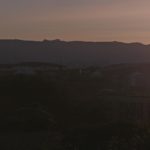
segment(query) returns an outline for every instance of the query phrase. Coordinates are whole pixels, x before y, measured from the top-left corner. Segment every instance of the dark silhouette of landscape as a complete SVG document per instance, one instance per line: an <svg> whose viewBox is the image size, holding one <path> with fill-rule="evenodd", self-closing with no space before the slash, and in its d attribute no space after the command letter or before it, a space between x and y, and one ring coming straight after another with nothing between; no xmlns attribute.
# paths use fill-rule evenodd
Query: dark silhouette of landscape
<svg viewBox="0 0 150 150"><path fill-rule="evenodd" d="M57 40L50 41L46 40L41 42L35 41L9 40L0 40L0 131L0 149L25 150L98 150L149 150L150 146L150 55L150 45L146 45L138 43L104 42L86 42L76 41L68 42Z"/></svg>
<svg viewBox="0 0 150 150"><path fill-rule="evenodd" d="M59 40L55 40L47 41L49 40L39 41L33 41L13 40L0 40L0 63L16 63L26 61L33 61L48 62L66 65L73 66L89 66L96 65L100 66L113 64L124 63L147 62L149 62L150 58L150 45L146 45L139 43L133 43L111 42L92 42L72 41L68 42Z"/></svg>

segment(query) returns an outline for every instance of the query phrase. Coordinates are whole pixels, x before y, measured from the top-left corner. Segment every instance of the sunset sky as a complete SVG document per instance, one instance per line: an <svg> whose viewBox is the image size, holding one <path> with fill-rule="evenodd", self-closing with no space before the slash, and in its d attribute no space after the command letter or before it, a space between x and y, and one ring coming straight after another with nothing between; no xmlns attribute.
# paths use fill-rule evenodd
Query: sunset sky
<svg viewBox="0 0 150 150"><path fill-rule="evenodd" d="M133 42L137 42L150 43L150 0L0 0L0 39L19 39L38 40L49 39L49 40L58 38L64 40L73 40L96 41L116 41Z"/></svg>

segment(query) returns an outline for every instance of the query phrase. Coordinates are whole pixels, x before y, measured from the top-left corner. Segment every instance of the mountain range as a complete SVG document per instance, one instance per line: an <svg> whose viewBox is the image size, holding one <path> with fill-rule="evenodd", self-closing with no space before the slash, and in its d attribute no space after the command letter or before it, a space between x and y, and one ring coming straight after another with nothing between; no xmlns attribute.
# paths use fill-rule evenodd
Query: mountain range
<svg viewBox="0 0 150 150"><path fill-rule="evenodd" d="M113 64L128 63L141 63L150 62L150 45L146 45L139 43L127 43L112 41L114 42L94 42L72 41L68 41L54 40L32 41L18 40L14 39L16 40L0 40L0 63L9 64L9 63L32 62L47 62L54 63L71 66L101 66Z"/></svg>

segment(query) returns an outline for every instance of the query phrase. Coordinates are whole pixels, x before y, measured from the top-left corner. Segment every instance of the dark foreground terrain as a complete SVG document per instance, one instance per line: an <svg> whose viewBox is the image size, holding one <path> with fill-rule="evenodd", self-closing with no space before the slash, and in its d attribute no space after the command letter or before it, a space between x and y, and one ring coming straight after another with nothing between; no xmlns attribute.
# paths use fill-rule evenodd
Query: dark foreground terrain
<svg viewBox="0 0 150 150"><path fill-rule="evenodd" d="M13 150L134 150L150 150L150 132L149 128L150 122L150 104L149 85L140 83L148 83L146 77L142 78L145 73L147 77L149 72L145 72L149 66L147 63L147 68L141 70L141 65L119 65L96 69L94 68L82 69L68 69L62 70L56 74L51 75L31 74L23 74L23 72L18 72L13 75L8 74L9 67L7 66L7 75L3 75L1 70L0 83L0 117L1 121L0 126L0 149ZM138 76L129 76L134 73ZM143 74L136 73L137 71L143 73ZM134 77L132 81L130 77Z"/></svg>

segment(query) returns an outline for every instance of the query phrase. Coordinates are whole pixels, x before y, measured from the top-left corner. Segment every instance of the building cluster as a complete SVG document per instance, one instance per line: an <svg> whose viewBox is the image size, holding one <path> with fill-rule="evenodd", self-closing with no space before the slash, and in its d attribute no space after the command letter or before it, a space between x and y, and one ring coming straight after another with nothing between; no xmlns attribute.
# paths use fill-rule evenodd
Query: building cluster
<svg viewBox="0 0 150 150"><path fill-rule="evenodd" d="M114 93L116 90L117 94L119 92L129 93L133 93L135 96L137 93L137 96L144 96L146 93L146 96L149 92L150 86L150 65L142 65L134 66L130 65L122 66L124 65L110 68L103 70L103 74L102 72L103 77L102 77L104 82L103 83L106 91L106 88L108 92L108 89L113 91Z"/></svg>
<svg viewBox="0 0 150 150"><path fill-rule="evenodd" d="M20 75L31 76L42 75L53 76L57 75L59 72L64 70L65 68L65 67L60 65L47 63L38 63L34 62L30 63L32 62L28 63L12 64L1 64L0 67L0 77L7 76L11 76L15 75L16 77L18 75L22 76Z"/></svg>

